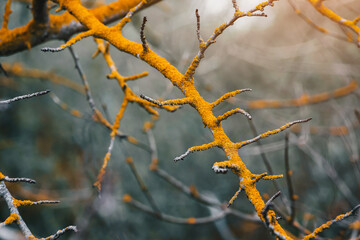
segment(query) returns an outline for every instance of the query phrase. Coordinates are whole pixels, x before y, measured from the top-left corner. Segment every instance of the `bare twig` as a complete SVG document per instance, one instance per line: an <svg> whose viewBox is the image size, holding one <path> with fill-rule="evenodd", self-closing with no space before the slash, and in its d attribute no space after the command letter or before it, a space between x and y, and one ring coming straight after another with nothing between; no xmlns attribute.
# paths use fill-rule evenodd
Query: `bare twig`
<svg viewBox="0 0 360 240"><path fill-rule="evenodd" d="M296 210L295 203L296 197L294 193L293 185L291 180L292 172L290 169L289 160L289 135L290 134L286 133L285 138L285 154L284 158L285 160L285 164L286 180L288 188L290 200L290 206L291 210L289 219L288 220L289 224L293 224L294 218L295 218Z"/></svg>
<svg viewBox="0 0 360 240"><path fill-rule="evenodd" d="M140 38L142 43L143 49L146 53L148 50L148 46L144 32L146 21L147 23L147 17L145 16L144 15L143 20L140 30Z"/></svg>
<svg viewBox="0 0 360 240"><path fill-rule="evenodd" d="M154 200L148 188L142 179L137 170L133 160L131 157L126 157L126 162L129 166L139 185L141 190L143 191L151 206L154 212L158 213L156 214L161 214L159 209Z"/></svg>
<svg viewBox="0 0 360 240"><path fill-rule="evenodd" d="M277 129L270 131L264 132L266 133L261 134L254 138L237 143L237 147L240 148L249 144L259 141L259 140L267 137L278 133L290 127L295 124L307 122L311 120L313 118L307 118L309 119L299 120L293 121L286 124Z"/></svg>
<svg viewBox="0 0 360 240"><path fill-rule="evenodd" d="M29 94L24 95L16 97L15 97L11 99L0 101L0 104L9 104L13 102L22 100L34 97L40 96L46 94L50 92L50 90L44 90L46 91L42 91Z"/></svg>
<svg viewBox="0 0 360 240"><path fill-rule="evenodd" d="M272 233L274 235L279 239L286 240L287 238L287 237L282 235L278 232L277 232L275 228L272 224L272 220L269 219L268 214L269 211L273 201L282 193L279 191L270 198L266 203L262 211L261 212L263 217L265 221L265 224Z"/></svg>

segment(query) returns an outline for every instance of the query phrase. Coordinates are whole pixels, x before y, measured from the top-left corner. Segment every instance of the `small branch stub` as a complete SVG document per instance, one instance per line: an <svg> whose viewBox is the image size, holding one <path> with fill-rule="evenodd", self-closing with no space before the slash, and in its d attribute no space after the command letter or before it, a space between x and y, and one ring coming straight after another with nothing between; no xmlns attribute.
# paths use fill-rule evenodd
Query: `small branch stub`
<svg viewBox="0 0 360 240"><path fill-rule="evenodd" d="M144 52L148 52L149 48L148 50L148 46L144 32L145 26L147 21L147 17L145 16L144 16L140 31L140 38L142 43L143 49Z"/></svg>

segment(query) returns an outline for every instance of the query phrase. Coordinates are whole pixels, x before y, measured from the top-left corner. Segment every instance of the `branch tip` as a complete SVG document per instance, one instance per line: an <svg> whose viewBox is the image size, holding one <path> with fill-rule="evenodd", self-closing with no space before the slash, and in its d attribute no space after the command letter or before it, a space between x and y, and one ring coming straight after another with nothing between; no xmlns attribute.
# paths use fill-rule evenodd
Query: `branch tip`
<svg viewBox="0 0 360 240"><path fill-rule="evenodd" d="M220 167L216 165L215 164L212 168L213 171L218 174L225 174L229 171L228 170L227 168Z"/></svg>
<svg viewBox="0 0 360 240"><path fill-rule="evenodd" d="M53 52L53 53L62 51L65 49L61 47L55 48L45 47L40 49L42 50L40 51L47 52Z"/></svg>
<svg viewBox="0 0 360 240"><path fill-rule="evenodd" d="M174 161L175 163L181 160L185 160L183 159L192 151L188 150L185 152L185 153L179 156L174 158Z"/></svg>
<svg viewBox="0 0 360 240"><path fill-rule="evenodd" d="M147 17L145 16L144 15L143 20L140 30L140 38L142 43L143 49L144 52L148 52L149 48L148 50L148 46L144 32L145 26L147 21Z"/></svg>
<svg viewBox="0 0 360 240"><path fill-rule="evenodd" d="M266 214L268 212L269 208L272 204L272 203L281 193L281 191L279 191L273 195L266 203L262 211L261 212L264 218L267 219Z"/></svg>
<svg viewBox="0 0 360 240"><path fill-rule="evenodd" d="M196 32L198 40L200 44L204 42L200 35L200 17L198 9L196 9L195 14L196 15L197 27Z"/></svg>

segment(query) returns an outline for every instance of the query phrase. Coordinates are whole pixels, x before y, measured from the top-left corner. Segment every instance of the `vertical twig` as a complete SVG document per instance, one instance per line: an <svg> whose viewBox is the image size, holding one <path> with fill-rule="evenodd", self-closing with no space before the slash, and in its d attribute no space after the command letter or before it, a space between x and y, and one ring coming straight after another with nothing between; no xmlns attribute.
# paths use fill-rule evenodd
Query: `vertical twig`
<svg viewBox="0 0 360 240"><path fill-rule="evenodd" d="M152 196L149 190L139 174L134 163L133 159L130 157L126 157L126 162L129 166L139 185L141 190L144 193L152 208L156 213L160 215L161 213Z"/></svg>
<svg viewBox="0 0 360 240"><path fill-rule="evenodd" d="M269 161L267 157L266 156L264 151L262 151L262 145L261 141L257 141L260 151L260 155L262 159L265 166L267 172L271 175L273 175L273 170ZM249 119L248 122L250 126L251 132L252 130L253 135L257 136L258 134L255 125L253 121ZM276 191L280 191L280 189L279 185L277 181L272 181L273 184L276 190ZM280 198L284 205L287 206L287 202L284 196L281 196Z"/></svg>
<svg viewBox="0 0 360 240"><path fill-rule="evenodd" d="M290 210L290 216L288 219L288 223L292 225L294 221L296 210L295 204L296 196L294 195L294 191L291 179L292 171L290 170L289 159L289 135L290 134L286 133L285 138L285 157L284 155L285 161L286 180L287 184L289 193L290 203L291 212Z"/></svg>
<svg viewBox="0 0 360 240"><path fill-rule="evenodd" d="M86 76L83 71L79 62L79 58L75 51L73 49L71 45L69 48L69 50L70 52L75 64L75 68L76 68L79 74L81 79L84 86L84 89L86 94L87 100L94 114L97 110L90 90L90 87L86 78Z"/></svg>
<svg viewBox="0 0 360 240"><path fill-rule="evenodd" d="M142 43L143 49L144 52L148 52L149 48L148 50L148 46L144 32L145 26L147 21L147 17L145 16L144 15L143 20L140 30L140 38Z"/></svg>

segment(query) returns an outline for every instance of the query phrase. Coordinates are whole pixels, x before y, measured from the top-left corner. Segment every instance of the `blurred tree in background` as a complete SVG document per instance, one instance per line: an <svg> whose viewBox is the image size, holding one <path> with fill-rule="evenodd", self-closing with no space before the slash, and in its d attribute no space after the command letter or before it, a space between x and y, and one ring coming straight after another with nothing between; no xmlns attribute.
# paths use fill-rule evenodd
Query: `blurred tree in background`
<svg viewBox="0 0 360 240"><path fill-rule="evenodd" d="M3 25L0 31L1 72L0 77L0 96L3 100L49 89L49 94L9 104L0 104L0 172L0 181L16 199L43 200L61 200L58 204L18 208L22 217L34 236L48 236L69 225L77 225L78 233L66 233L62 239L274 239L271 228L276 216L288 239L316 238L321 239L359 239L360 221L355 213L360 197L359 138L359 99L358 80L360 76L359 31L360 2L355 0L249 1L184 0L180 1L149 1L143 6L138 0L109 2L90 0L81 2L89 12L127 39L139 43L122 49L114 43L119 40L101 32L84 27L94 23L77 8L78 0L0 1ZM220 148L188 154L183 161L174 163L173 159L185 153L187 149L214 141L214 133L205 129L221 126L230 140L236 142L251 138L295 120L310 118L310 122L294 125L288 130L240 149L239 155L248 169L260 179L256 186L265 204L279 190L281 195L258 208L245 189L237 166L227 166L228 174L217 174L210 169L225 171L220 162L229 159ZM154 52L164 58L187 78L185 84L192 83L203 98L211 103L228 92L249 88L253 90L226 99L213 110L214 116L223 116L224 120L210 126L205 118L192 108L196 103L181 106L164 104L163 100L182 99L188 88L178 91L171 75L149 57ZM4 224L10 215L5 199L0 204L0 239L24 239L24 232L15 224ZM347 211L351 216L335 223L327 230L318 229L319 236L310 235L319 226ZM60 46L79 33L87 37L61 51L53 53L40 50L58 51ZM6 181L5 176L36 179L36 185ZM204 44L215 31L222 31L214 44L204 50ZM199 67L193 58L202 51L206 52ZM240 18L222 33L223 24L236 17ZM264 173L284 176L268 182ZM128 24L124 17L137 7Z"/></svg>

